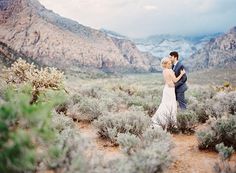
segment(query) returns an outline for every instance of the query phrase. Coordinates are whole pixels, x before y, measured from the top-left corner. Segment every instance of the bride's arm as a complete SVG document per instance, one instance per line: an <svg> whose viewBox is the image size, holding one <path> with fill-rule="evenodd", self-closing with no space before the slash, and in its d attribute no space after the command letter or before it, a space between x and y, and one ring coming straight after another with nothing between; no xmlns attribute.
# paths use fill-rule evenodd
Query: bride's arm
<svg viewBox="0 0 236 173"><path fill-rule="evenodd" d="M176 77L173 70L170 70L170 74L171 78L173 81L175 83L181 79L181 78L185 73L185 72L183 69L178 77Z"/></svg>

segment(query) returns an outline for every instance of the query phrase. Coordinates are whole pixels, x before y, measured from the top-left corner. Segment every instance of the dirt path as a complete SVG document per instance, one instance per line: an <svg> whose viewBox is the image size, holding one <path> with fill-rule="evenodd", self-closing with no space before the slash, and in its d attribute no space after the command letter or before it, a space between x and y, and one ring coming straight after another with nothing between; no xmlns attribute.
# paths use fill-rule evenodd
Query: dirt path
<svg viewBox="0 0 236 173"><path fill-rule="evenodd" d="M173 135L173 142L175 143L175 147L172 151L172 154L175 158L175 160L170 167L165 173L213 173L213 167L218 160L218 155L216 152L204 151L200 151L197 146L197 140L195 136L193 135L189 136L185 135ZM231 160L231 163L236 163L236 156L235 154Z"/></svg>
<svg viewBox="0 0 236 173"><path fill-rule="evenodd" d="M101 139L97 134L97 131L94 126L90 123L83 122L79 122L76 124L79 129L81 133L81 136L85 138L90 142L95 145L95 148L92 148L96 151L97 151L101 152L106 160L110 160L115 159L122 156L121 152L118 146L116 146L112 145L109 141Z"/></svg>
<svg viewBox="0 0 236 173"><path fill-rule="evenodd" d="M218 160L218 155L216 152L204 151L200 151L197 146L197 138L193 135L189 135L191 136L179 134L177 135L172 135L172 139L175 145L171 152L174 158L174 160L170 167L164 173L213 173L213 167ZM97 130L89 123L80 122L76 124L80 131L82 136L86 138L95 145L94 151L95 150L102 152L104 157L109 160L117 158L122 157L122 154L118 146L113 146L109 141L100 139L97 134ZM236 164L236 155L235 153L232 159L231 158L231 163Z"/></svg>

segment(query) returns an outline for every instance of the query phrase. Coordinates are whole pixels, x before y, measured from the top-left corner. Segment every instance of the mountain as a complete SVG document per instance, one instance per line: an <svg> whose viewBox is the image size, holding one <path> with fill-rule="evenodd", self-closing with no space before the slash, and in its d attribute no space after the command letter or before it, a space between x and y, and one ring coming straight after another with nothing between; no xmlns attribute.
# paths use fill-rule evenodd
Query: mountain
<svg viewBox="0 0 236 173"><path fill-rule="evenodd" d="M0 60L1 64L4 64L5 66L9 66L16 61L19 57L24 58L27 62L32 63L33 63L38 66L43 66L39 64L32 59L28 57L23 54L16 51L12 49L7 45L4 43L0 41Z"/></svg>
<svg viewBox="0 0 236 173"><path fill-rule="evenodd" d="M219 36L214 39L211 39L204 47L199 50L189 58L184 60L184 62L186 66L189 70L195 70L215 68L234 68L235 70L236 64L236 27L233 27L229 32Z"/></svg>
<svg viewBox="0 0 236 173"><path fill-rule="evenodd" d="M71 70L82 67L93 68L100 69L106 71L149 71L153 69L152 65L153 61L158 61L152 55L140 52L132 42L124 38L117 38L111 37L102 31L96 30L82 25L77 22L60 16L52 11L48 10L36 0L0 0L0 42L5 45L5 50L11 50L17 53L11 54L13 55L19 54L25 57L27 57L40 64L45 65L54 66L63 69L71 69ZM2 56L6 59L8 57Z"/></svg>
<svg viewBox="0 0 236 173"><path fill-rule="evenodd" d="M222 34L220 33L216 33L214 34L195 36L190 36L170 35L156 35L141 39L135 39L133 40L140 51L150 52L152 54L157 57L162 58L166 56L168 56L171 51L175 51L179 52L180 57L184 59L189 58L189 56L193 54L203 47L209 40L218 36Z"/></svg>
<svg viewBox="0 0 236 173"><path fill-rule="evenodd" d="M112 37L113 38L122 39L129 40L129 38L116 32L110 30L104 29L103 28L99 30L101 31L107 35L108 36Z"/></svg>

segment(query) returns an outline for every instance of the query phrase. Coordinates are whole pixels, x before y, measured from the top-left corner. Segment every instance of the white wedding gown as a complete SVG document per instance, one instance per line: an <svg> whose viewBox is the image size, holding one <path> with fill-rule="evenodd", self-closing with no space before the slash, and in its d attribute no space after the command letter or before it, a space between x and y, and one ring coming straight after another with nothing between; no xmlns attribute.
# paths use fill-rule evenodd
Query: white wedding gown
<svg viewBox="0 0 236 173"><path fill-rule="evenodd" d="M155 126L156 125L163 127L161 128L166 128L170 122L176 124L177 120L176 118L177 112L177 105L175 93L175 88L173 87L171 87L166 84L165 85L163 90L163 94L161 103L158 108L158 109L152 118L152 120Z"/></svg>

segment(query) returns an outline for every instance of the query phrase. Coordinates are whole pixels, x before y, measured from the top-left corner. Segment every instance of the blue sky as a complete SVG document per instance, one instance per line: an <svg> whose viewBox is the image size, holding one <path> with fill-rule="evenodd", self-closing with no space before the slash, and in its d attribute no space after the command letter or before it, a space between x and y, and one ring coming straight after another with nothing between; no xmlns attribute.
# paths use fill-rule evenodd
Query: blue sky
<svg viewBox="0 0 236 173"><path fill-rule="evenodd" d="M124 35L135 38L146 37L151 35L160 34L194 35L207 34L217 32L227 32L231 27L236 26L236 0L38 0L46 7L61 15L75 20L84 25L97 29L103 28L115 31Z"/></svg>

